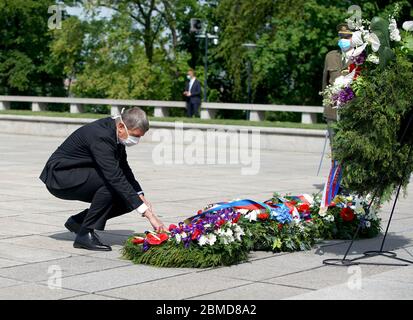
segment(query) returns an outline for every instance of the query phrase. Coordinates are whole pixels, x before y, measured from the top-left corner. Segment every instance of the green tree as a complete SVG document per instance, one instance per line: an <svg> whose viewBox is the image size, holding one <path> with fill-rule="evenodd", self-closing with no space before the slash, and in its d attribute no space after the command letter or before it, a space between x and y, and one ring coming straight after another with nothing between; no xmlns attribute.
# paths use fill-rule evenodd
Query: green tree
<svg viewBox="0 0 413 320"><path fill-rule="evenodd" d="M50 15L48 11L49 6L55 4L55 1L45 0L15 0L11 1L5 0L0 0L0 94L49 95L63 95L63 91L62 70L58 70L50 68L49 60L51 59L49 43L51 42L52 38L48 28L48 22Z"/></svg>
<svg viewBox="0 0 413 320"><path fill-rule="evenodd" d="M62 29L54 31L54 40L51 45L53 62L63 68L68 76L72 76L77 79L72 91L76 96L127 99L155 99L166 100L182 98L183 78L178 76L186 71L188 56L183 52L176 53L166 50L164 46L156 47L153 52L152 62L147 58L144 46L141 41L139 33L134 32L134 21L129 14L118 12L109 19L91 19L82 22L74 17L64 20Z"/></svg>
<svg viewBox="0 0 413 320"><path fill-rule="evenodd" d="M222 0L217 10L217 14L224 28L217 56L223 58L230 79L233 84L232 99L236 101L245 101L246 87L246 70L245 63L247 59L252 59L253 67L253 82L255 94L254 102L267 103L306 104L321 104L321 99L318 93L321 88L321 79L325 55L330 50L337 48L336 25L342 22L349 17L347 10L354 2L350 1L314 0ZM395 1L359 1L364 17L374 16L380 10ZM242 44L246 42L254 42L259 46L253 54L242 49Z"/></svg>

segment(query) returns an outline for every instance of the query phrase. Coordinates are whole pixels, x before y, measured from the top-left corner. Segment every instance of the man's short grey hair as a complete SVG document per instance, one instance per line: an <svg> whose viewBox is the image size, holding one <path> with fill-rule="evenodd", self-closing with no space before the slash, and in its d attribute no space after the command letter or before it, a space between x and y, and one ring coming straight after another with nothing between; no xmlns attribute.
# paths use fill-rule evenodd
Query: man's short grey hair
<svg viewBox="0 0 413 320"><path fill-rule="evenodd" d="M139 129L143 131L143 132L147 132L149 129L149 121L145 111L138 107L133 107L133 108L125 110L122 115L122 119L125 124L129 130Z"/></svg>

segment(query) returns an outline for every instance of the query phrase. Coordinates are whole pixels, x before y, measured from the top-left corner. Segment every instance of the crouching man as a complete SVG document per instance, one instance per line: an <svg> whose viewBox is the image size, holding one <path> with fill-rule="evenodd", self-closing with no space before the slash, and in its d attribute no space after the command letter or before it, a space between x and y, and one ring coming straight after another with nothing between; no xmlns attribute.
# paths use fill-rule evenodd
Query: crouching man
<svg viewBox="0 0 413 320"><path fill-rule="evenodd" d="M93 230L104 230L107 220L124 214L133 211L147 218L154 229L158 232L165 231L165 227L152 210L151 204L145 199L141 186L135 178L128 164L125 146L130 147L138 144L139 140L149 129L149 122L144 111L137 107L128 110L116 117L109 117L95 121L80 128L70 135L57 149L48 160L40 177L51 194L61 199L68 200L76 200L90 203L90 207L76 215L70 217L65 224L66 229L77 234L73 247L99 251L110 251L111 247L102 243Z"/></svg>

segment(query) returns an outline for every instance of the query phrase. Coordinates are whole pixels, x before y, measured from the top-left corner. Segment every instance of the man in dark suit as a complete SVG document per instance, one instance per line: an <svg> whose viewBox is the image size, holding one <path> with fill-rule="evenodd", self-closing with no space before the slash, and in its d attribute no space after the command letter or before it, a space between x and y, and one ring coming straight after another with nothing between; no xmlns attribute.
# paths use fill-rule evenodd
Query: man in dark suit
<svg viewBox="0 0 413 320"><path fill-rule="evenodd" d="M184 96L186 96L187 102L187 116L190 117L197 116L199 111L199 108L201 104L201 83L196 79L195 72L193 69L189 69L187 74L188 82L185 89Z"/></svg>
<svg viewBox="0 0 413 320"><path fill-rule="evenodd" d="M95 121L80 128L70 135L57 149L48 160L39 178L45 183L50 193L59 198L67 200L76 200L90 203L90 207L78 214L70 217L65 224L66 229L77 234L73 247L99 251L111 251L110 246L102 244L93 230L104 230L107 220L124 214L128 212L135 211L147 218L157 232L165 231L165 227L152 210L152 206L145 198L141 186L135 178L128 164L125 146L132 146L137 144L139 140L149 129L149 122L144 111L139 108L132 108L116 117L109 117Z"/></svg>

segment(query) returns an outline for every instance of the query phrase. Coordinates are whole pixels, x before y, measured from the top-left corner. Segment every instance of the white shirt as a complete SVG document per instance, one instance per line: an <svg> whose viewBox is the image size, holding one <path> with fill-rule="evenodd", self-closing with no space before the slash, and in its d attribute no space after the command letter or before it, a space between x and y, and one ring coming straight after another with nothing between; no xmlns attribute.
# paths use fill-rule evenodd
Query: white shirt
<svg viewBox="0 0 413 320"><path fill-rule="evenodd" d="M187 91L191 92L192 87L196 79L195 77L191 79L189 85L189 90Z"/></svg>

